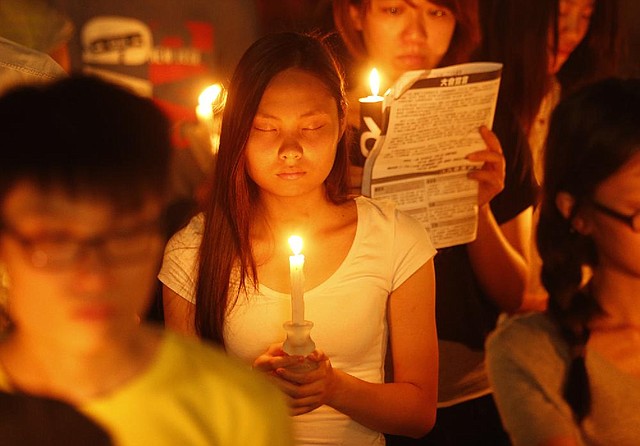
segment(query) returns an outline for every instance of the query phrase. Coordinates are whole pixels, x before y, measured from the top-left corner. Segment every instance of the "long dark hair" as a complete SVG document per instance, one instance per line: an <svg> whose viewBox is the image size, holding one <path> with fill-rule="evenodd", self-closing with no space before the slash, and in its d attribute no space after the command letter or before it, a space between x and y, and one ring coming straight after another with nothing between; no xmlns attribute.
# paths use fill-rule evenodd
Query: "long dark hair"
<svg viewBox="0 0 640 446"><path fill-rule="evenodd" d="M480 4L480 20L482 27L482 44L476 58L504 63L500 92L501 100L516 113L524 130L528 133L541 105L542 100L551 87L551 77L548 73L548 33L551 28L557 46L558 35L557 30L560 0L521 1L517 0L483 0ZM618 0L596 0L595 7L587 33L557 74L564 95L586 84L615 74L621 58L622 46L618 23Z"/></svg>
<svg viewBox="0 0 640 446"><path fill-rule="evenodd" d="M545 178L537 236L538 247L543 262L542 282L549 293L549 313L559 325L562 334L569 346L572 359L566 382L565 396L579 421L588 414L590 407L590 394L584 360L584 348L589 337L588 324L601 310L589 289L589 284L583 286L582 268L585 264L597 269L598 255L592 239L575 231L572 226L574 218L584 203L588 203L599 184L618 170L633 156L640 152L640 80L607 79L585 87L561 101L552 115L545 159ZM556 205L556 197L561 191L570 194L576 202L568 219L563 216Z"/></svg>
<svg viewBox="0 0 640 446"><path fill-rule="evenodd" d="M250 228L258 197L258 188L246 172L245 148L256 112L264 92L270 82L276 75L289 68L297 68L308 71L324 83L336 102L339 116L342 121L347 113L342 73L331 50L320 37L292 32L268 34L254 43L245 53L239 62L231 81L222 122L220 144L213 176L211 196L205 205L205 220L204 233L199 252L199 270L196 293L195 327L199 336L224 344L223 331L225 317L238 295L230 296L231 289L238 293L246 287L245 278L249 279L251 286L257 286L257 272L250 237ZM339 141L333 167L324 183L328 201L338 204L347 200L349 190L347 136L345 132ZM237 275L239 282L238 286L230 287L230 279Z"/></svg>

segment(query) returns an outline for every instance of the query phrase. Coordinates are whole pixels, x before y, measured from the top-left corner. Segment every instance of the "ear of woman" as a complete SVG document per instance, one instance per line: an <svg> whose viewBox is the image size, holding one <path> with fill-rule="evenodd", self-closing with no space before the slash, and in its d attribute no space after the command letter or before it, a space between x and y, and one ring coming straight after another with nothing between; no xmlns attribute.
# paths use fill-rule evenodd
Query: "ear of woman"
<svg viewBox="0 0 640 446"><path fill-rule="evenodd" d="M582 235L585 235L586 226L584 218L578 210L574 209L576 204L575 199L572 195L567 192L559 192L556 196L556 206L565 219L571 219L571 223L572 229Z"/></svg>

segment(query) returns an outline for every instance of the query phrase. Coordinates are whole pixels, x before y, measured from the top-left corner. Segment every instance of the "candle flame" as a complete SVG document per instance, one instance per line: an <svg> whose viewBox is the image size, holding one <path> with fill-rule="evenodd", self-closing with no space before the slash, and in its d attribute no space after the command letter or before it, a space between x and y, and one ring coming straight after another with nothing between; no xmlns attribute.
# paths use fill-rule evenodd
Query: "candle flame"
<svg viewBox="0 0 640 446"><path fill-rule="evenodd" d="M372 95L373 96L378 96L380 85L380 77L377 69L373 68L370 74L369 79L370 87Z"/></svg>
<svg viewBox="0 0 640 446"><path fill-rule="evenodd" d="M296 235L292 235L288 240L290 246L294 254L297 255L301 253L303 242L302 238Z"/></svg>
<svg viewBox="0 0 640 446"><path fill-rule="evenodd" d="M198 104L206 106L211 106L217 99L222 91L222 86L216 83L207 87L207 88L203 90L198 99Z"/></svg>
<svg viewBox="0 0 640 446"><path fill-rule="evenodd" d="M227 92L223 85L217 83L209 86L202 91L198 98L198 104L197 108L201 110L206 110L208 114L213 114L221 112L224 108L226 101Z"/></svg>

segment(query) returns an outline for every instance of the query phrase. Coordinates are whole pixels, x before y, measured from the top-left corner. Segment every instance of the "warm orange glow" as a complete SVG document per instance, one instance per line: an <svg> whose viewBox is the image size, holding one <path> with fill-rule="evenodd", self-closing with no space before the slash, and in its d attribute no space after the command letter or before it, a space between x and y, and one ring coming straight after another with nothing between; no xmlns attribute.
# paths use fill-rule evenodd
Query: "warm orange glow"
<svg viewBox="0 0 640 446"><path fill-rule="evenodd" d="M289 256L291 288L292 323L296 324L303 324L304 320L304 274L303 270L305 258L301 253L303 243L302 238L296 235L292 235L288 240L290 246L294 254L293 256Z"/></svg>
<svg viewBox="0 0 640 446"><path fill-rule="evenodd" d="M377 69L373 68L370 74L369 78L369 82L372 96L378 96L379 91L380 87L380 77Z"/></svg>
<svg viewBox="0 0 640 446"><path fill-rule="evenodd" d="M302 238L296 235L292 235L288 240L290 246L294 254L295 255L299 255L302 249L302 245L303 243Z"/></svg>
<svg viewBox="0 0 640 446"><path fill-rule="evenodd" d="M211 105L216 101L222 91L222 86L219 84L213 84L205 89L199 96L198 101L201 104L207 104Z"/></svg>
<svg viewBox="0 0 640 446"><path fill-rule="evenodd" d="M206 121L207 120L212 119L213 113L214 104L220 101L222 95L221 94L223 91L223 87L219 84L213 84L205 89L199 96L198 101L198 105L196 109L196 112L199 118Z"/></svg>

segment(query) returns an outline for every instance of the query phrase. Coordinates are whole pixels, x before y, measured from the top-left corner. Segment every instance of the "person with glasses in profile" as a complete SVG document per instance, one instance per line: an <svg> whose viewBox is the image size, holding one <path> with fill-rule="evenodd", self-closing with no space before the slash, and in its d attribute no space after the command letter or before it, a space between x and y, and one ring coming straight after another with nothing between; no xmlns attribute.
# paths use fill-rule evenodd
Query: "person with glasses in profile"
<svg viewBox="0 0 640 446"><path fill-rule="evenodd" d="M167 177L171 150L168 120L151 101L110 84L89 77L72 77L47 86L20 87L0 98L0 166L0 260L9 280L6 312L11 322L0 339L0 391L52 398L68 403L103 427L117 445L256 445L290 445L289 418L284 400L276 387L217 349L140 322L152 297L165 240L164 223ZM68 431L70 445L76 432Z"/></svg>
<svg viewBox="0 0 640 446"><path fill-rule="evenodd" d="M581 445L585 444L636 445L640 436L640 305L640 168L640 80L608 79L588 86L562 100L552 115L545 157L543 192L537 238L542 261L542 281L550 296L547 313L533 313L506 321L487 341L488 370L500 414L515 445Z"/></svg>

